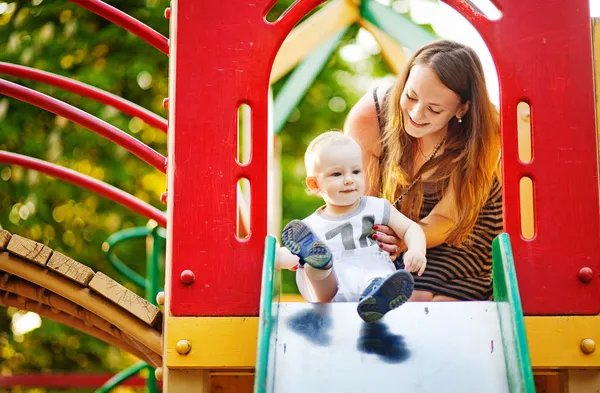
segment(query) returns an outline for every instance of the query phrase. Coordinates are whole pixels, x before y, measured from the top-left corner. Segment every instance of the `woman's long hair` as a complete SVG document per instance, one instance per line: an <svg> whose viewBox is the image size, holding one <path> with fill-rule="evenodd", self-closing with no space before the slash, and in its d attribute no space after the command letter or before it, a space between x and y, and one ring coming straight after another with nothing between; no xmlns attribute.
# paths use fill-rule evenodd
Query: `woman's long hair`
<svg viewBox="0 0 600 393"><path fill-rule="evenodd" d="M390 91L385 107L386 125L382 140L381 183L383 196L392 202L405 191L411 181L425 172L433 170L427 181L442 185L441 192L446 192L450 184L455 191L456 223L450 231L446 242L451 245L459 246L465 242L472 231L480 212L489 196L499 156L500 136L498 112L489 99L485 83L482 65L476 53L471 48L455 42L442 40L428 44L416 52L409 61L405 70ZM459 123L455 117L450 120L443 153L427 162L413 177L415 157L418 151L418 141L405 131L400 100L411 69L415 65L427 66L435 72L442 83L458 95L463 103L470 101L470 108ZM412 219L418 221L423 201L423 187L420 181L403 197L401 211Z"/></svg>

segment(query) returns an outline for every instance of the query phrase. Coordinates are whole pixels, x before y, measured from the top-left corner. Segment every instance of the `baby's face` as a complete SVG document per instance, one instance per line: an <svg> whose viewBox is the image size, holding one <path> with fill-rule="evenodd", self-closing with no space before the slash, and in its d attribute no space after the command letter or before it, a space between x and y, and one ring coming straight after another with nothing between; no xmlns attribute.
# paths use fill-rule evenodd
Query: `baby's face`
<svg viewBox="0 0 600 393"><path fill-rule="evenodd" d="M338 146L331 146L320 151L314 163L314 171L319 190L320 195L328 205L343 206L348 206L356 204L365 191L365 176L363 168L361 148L355 143L349 143Z"/></svg>

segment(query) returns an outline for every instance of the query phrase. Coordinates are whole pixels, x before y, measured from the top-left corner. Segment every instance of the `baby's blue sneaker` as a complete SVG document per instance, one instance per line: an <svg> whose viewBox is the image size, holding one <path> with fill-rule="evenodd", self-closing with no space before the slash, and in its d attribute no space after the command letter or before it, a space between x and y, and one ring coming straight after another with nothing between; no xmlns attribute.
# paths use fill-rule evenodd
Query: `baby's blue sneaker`
<svg viewBox="0 0 600 393"><path fill-rule="evenodd" d="M285 227L282 233L282 239L283 245L300 258L300 264L308 263L311 266L317 269L326 270L331 267L332 254L327 246L320 240L316 236L305 223L299 220L293 220Z"/></svg>
<svg viewBox="0 0 600 393"><path fill-rule="evenodd" d="M404 270L399 270L385 278L374 278L362 294L357 307L358 315L366 322L374 322L382 318L387 312L398 307L406 302L410 297L414 288L414 280L412 274Z"/></svg>

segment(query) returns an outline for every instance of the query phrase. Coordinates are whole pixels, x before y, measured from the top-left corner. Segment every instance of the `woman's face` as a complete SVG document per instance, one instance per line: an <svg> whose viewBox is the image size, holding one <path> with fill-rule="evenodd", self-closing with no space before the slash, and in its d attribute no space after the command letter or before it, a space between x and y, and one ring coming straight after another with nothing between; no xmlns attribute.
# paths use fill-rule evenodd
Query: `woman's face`
<svg viewBox="0 0 600 393"><path fill-rule="evenodd" d="M421 65L414 65L411 69L400 102L403 114L404 127L408 134L415 138L421 138L425 136L446 132L449 121L455 116L463 117L468 108L468 104L462 104L459 96L443 84L431 68Z"/></svg>

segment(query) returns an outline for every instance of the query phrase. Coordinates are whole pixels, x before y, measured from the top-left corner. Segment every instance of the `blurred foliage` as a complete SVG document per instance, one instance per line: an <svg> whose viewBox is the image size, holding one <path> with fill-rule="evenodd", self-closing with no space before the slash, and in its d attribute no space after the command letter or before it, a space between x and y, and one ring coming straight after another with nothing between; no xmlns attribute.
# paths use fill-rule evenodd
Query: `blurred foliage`
<svg viewBox="0 0 600 393"><path fill-rule="evenodd" d="M65 0L35 0L4 3L0 0L0 61L24 65L76 79L123 97L165 117L162 100L168 93L168 58L144 42L111 23ZM116 204L70 184L14 166L0 165L0 227L40 242L116 279L143 296L143 292L125 281L105 260L101 251L103 242L115 231L148 224L146 219ZM88 130L36 107L0 96L0 149L46 160L75 170L113 185L161 209L159 197L166 187L166 177L128 152ZM379 78L389 77L389 72L376 51L365 52L357 43L358 27L352 27L287 123L281 133L283 214L282 227L292 219L306 217L322 204L321 200L305 193L303 155L308 142L318 134L333 128L341 129L349 109ZM134 363L135 359L95 339L45 319L41 327L22 336L12 333L11 324L15 309L0 309L1 375L50 371L117 372ZM129 133L162 154L166 154L166 137L164 133L111 108L43 84L2 76L6 79L37 90L78 107ZM168 0L110 0L110 4L142 21L168 37L168 21L162 16ZM144 240L119 245L118 256L137 272L144 274L145 256ZM294 0L280 0L271 11L267 19L276 20ZM284 292L296 292L294 276L288 272L284 276ZM346 48L360 54L359 59L348 61L340 54ZM283 78L273 86L274 97L287 79Z"/></svg>

